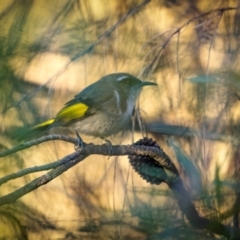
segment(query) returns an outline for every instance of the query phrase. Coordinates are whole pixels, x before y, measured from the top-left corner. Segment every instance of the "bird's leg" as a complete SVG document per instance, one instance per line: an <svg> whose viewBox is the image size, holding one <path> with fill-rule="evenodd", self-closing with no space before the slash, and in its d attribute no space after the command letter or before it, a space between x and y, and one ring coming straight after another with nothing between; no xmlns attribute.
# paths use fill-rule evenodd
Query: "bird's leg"
<svg viewBox="0 0 240 240"><path fill-rule="evenodd" d="M77 140L77 142L78 140L77 145L74 146L75 150L80 149L78 148L83 148L84 147L84 143L78 132L76 132Z"/></svg>
<svg viewBox="0 0 240 240"><path fill-rule="evenodd" d="M111 141L103 137L99 137L106 142L108 149L109 153L109 157L108 157L109 159L111 155L112 157L112 145Z"/></svg>

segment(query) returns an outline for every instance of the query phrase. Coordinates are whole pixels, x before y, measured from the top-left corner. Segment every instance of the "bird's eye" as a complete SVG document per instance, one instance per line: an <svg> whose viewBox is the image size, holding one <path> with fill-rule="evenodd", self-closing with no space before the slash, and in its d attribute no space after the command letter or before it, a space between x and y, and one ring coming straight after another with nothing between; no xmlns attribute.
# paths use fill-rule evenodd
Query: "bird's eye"
<svg viewBox="0 0 240 240"><path fill-rule="evenodd" d="M131 83L130 79L125 79L121 82L125 84L130 84Z"/></svg>

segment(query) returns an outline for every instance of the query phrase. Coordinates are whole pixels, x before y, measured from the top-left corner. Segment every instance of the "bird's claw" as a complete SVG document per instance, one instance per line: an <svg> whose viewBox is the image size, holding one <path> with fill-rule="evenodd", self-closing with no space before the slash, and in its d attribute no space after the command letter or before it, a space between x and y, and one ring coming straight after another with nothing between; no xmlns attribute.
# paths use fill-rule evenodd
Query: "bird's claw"
<svg viewBox="0 0 240 240"><path fill-rule="evenodd" d="M78 133L77 131L76 133L77 139L77 143L74 147L75 150L77 150L84 147L84 143L82 139Z"/></svg>
<svg viewBox="0 0 240 240"><path fill-rule="evenodd" d="M112 145L111 141L105 138L101 138L106 142L108 149L109 155L108 156L108 160L112 155L112 151L113 153L112 149Z"/></svg>

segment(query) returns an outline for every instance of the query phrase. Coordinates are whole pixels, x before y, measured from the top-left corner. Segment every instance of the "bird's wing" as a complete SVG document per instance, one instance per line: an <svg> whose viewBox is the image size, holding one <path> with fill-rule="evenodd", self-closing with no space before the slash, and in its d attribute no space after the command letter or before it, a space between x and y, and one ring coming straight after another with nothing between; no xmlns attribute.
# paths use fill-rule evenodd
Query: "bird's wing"
<svg viewBox="0 0 240 240"><path fill-rule="evenodd" d="M54 125L66 125L73 122L78 121L95 114L100 111L103 107L105 105L114 98L114 94L112 94L112 91L108 91L102 89L102 87L96 90L96 89L91 90L93 89L87 87L81 92L77 95L71 100L67 102L63 108L57 113L54 123Z"/></svg>
<svg viewBox="0 0 240 240"><path fill-rule="evenodd" d="M89 108L86 104L79 102L77 104L77 102L70 105L68 105L61 109L57 114L53 124L56 125L65 125L70 123L76 121L80 120L86 117L88 112Z"/></svg>

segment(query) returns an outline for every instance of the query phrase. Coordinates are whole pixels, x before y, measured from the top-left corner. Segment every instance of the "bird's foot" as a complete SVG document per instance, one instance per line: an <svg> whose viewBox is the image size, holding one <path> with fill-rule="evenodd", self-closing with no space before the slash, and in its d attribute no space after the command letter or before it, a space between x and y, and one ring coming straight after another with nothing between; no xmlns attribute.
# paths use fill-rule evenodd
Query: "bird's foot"
<svg viewBox="0 0 240 240"><path fill-rule="evenodd" d="M108 156L108 160L112 155L112 145L111 141L105 138L101 137L101 139L105 141L107 145L109 154Z"/></svg>
<svg viewBox="0 0 240 240"><path fill-rule="evenodd" d="M77 150L84 147L84 143L82 139L78 133L77 131L76 133L77 139L77 143L74 147L75 150Z"/></svg>

